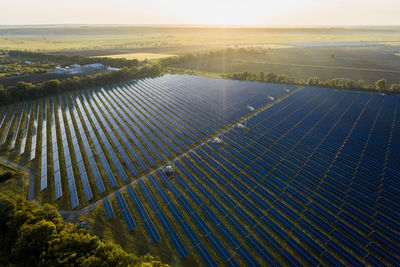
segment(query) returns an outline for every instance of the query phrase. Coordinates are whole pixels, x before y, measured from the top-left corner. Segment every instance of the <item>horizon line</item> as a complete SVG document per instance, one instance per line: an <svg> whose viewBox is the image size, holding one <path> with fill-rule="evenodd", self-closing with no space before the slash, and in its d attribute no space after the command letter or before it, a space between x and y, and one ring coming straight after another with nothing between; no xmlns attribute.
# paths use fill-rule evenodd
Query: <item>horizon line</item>
<svg viewBox="0 0 400 267"><path fill-rule="evenodd" d="M0 24L0 27L50 27L59 27L78 26L85 27L89 26L96 27L108 27L112 26L117 27L161 27L159 28L168 27L177 27L188 28L192 27L201 28L340 28L347 27L351 28L358 27L400 27L400 24L353 24L355 25L336 24L328 25L330 24L314 25L310 25L306 24L302 25L282 24L171 24L166 23L162 24L156 24L146 23L140 24L114 23L110 24L98 23L53 23L55 24L47 23L33 23L31 24Z"/></svg>

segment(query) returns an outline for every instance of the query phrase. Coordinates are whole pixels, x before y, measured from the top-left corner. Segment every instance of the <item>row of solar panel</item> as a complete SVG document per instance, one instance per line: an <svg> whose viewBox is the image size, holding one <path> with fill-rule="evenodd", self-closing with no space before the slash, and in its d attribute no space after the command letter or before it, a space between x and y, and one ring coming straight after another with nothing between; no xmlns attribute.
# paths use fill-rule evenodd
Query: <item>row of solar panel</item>
<svg viewBox="0 0 400 267"><path fill-rule="evenodd" d="M326 203L325 202L325 204L326 204Z"/></svg>

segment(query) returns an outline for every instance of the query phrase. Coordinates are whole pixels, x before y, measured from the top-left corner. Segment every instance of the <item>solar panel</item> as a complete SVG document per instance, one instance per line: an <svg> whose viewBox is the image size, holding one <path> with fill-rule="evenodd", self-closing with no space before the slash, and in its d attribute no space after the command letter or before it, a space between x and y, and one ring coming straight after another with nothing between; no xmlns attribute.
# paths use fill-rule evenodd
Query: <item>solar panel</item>
<svg viewBox="0 0 400 267"><path fill-rule="evenodd" d="M168 235L168 236L176 250L177 250L178 254L180 257L181 258L185 258L188 254L189 253L187 249L178 235L175 231L171 231Z"/></svg>
<svg viewBox="0 0 400 267"><path fill-rule="evenodd" d="M81 113L83 117L83 121L87 128L89 132L89 134L93 143L98 156L100 158L101 164L106 174L106 176L108 180L111 187L116 187L117 183L108 163L108 162L105 157L103 151L95 133L91 125L90 124L85 111L81 102L79 98L75 94L75 100L77 104L78 108ZM99 179L100 175L97 180L97 186L101 188L102 188ZM92 164L92 172L97 169Z"/></svg>
<svg viewBox="0 0 400 267"><path fill-rule="evenodd" d="M74 117L74 119L78 126L79 136L75 132L74 127L70 127L70 132L72 136L74 149L75 149L75 154L78 165L79 171L81 176L82 184L87 187L84 191L86 200L90 199L91 192L90 185L87 184L85 176L86 172L85 166L82 164L80 164L82 158L79 147L78 140L78 136L82 141L85 152L88 158L90 168L96 184L97 189L99 194L102 194L105 190L105 188L96 164L96 162L93 157L92 149L89 144L83 127L80 118L70 95L68 95L69 104L71 105L71 112L69 112L68 103L64 97L64 105L66 108L66 113L68 118L71 118L71 123L72 125L72 114Z"/></svg>
<svg viewBox="0 0 400 267"><path fill-rule="evenodd" d="M72 165L69 150L68 144L68 140L66 136L66 132L64 122L63 115L59 99L59 96L57 96L56 99L58 117L59 121L58 122L60 126L60 130L62 138L62 142L64 157L65 164L67 172L68 188L69 189L71 206L73 208L78 207L79 203L77 192ZM88 185L88 181L84 181L84 185ZM84 187L84 191L87 190L87 187ZM69 125L70 130L71 129L71 125Z"/></svg>
<svg viewBox="0 0 400 267"><path fill-rule="evenodd" d="M12 124L16 108L18 105L19 104L14 104L12 108L10 116L7 123L1 140L0 145L4 145L6 141L10 128Z"/></svg>
<svg viewBox="0 0 400 267"><path fill-rule="evenodd" d="M23 112L24 111L25 103L22 103L20 107L20 109L16 124L12 138L9 149L12 150L14 149L16 142L19 131L21 121Z"/></svg>
<svg viewBox="0 0 400 267"><path fill-rule="evenodd" d="M131 231L134 229L136 225L134 221L130 211L127 205L123 196L120 192L116 192L115 195L117 202L124 219L129 231Z"/></svg>

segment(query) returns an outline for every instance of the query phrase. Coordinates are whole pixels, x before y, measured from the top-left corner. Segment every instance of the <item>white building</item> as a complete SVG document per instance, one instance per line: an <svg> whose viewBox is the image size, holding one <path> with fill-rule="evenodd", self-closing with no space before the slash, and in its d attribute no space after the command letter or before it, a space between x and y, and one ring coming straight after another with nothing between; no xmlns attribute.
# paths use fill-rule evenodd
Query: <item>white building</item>
<svg viewBox="0 0 400 267"><path fill-rule="evenodd" d="M96 63L92 64L87 64L83 66L81 66L78 64L74 64L69 67L61 68L56 68L54 71L54 73L65 74L78 74L86 72L90 72L92 71L104 69L105 67L103 64L99 63ZM80 66L78 67L73 67L75 66Z"/></svg>

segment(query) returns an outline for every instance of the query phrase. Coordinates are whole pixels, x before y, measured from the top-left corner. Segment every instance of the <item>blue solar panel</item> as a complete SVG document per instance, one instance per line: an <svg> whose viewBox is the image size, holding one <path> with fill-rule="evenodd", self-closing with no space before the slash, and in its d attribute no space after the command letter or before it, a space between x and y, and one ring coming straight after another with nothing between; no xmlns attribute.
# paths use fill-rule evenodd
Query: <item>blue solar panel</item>
<svg viewBox="0 0 400 267"><path fill-rule="evenodd" d="M78 206L79 204L78 196L76 188L74 176L71 161L66 133L62 111L58 95L56 98L57 111L60 127L63 150L65 163L67 174L68 186L70 197L71 207L74 208ZM89 182L86 180L83 181L84 189L85 194L86 192L86 197L90 199L92 198L90 189L88 189ZM73 125L69 124L69 128Z"/></svg>
<svg viewBox="0 0 400 267"><path fill-rule="evenodd" d="M22 103L20 107L20 109L16 124L12 138L9 149L11 150L14 149L16 142L19 131L21 121L23 112L24 111L25 103Z"/></svg>
<svg viewBox="0 0 400 267"><path fill-rule="evenodd" d="M199 245L195 247L196 250L200 257L203 261L205 265L210 267L214 267L218 266L217 262L215 260L207 250L204 246L203 244L199 244Z"/></svg>
<svg viewBox="0 0 400 267"><path fill-rule="evenodd" d="M224 261L226 261L232 256L226 248L215 235L216 234L211 233L206 237L207 239L213 247L216 252L221 258Z"/></svg>
<svg viewBox="0 0 400 267"><path fill-rule="evenodd" d="M30 161L31 160L32 160L36 157L37 139L38 124L39 114L39 100L36 100L35 108L35 112L32 132L31 147Z"/></svg>
<svg viewBox="0 0 400 267"><path fill-rule="evenodd" d="M252 235L248 235L250 236L246 237L246 241L253 250L268 264L270 264L273 262L274 258L263 245L261 245Z"/></svg>
<svg viewBox="0 0 400 267"><path fill-rule="evenodd" d="M78 107L83 117L83 122L86 126L89 132L89 134L93 143L98 156L100 158L101 164L106 174L106 176L109 182L111 187L116 187L117 183L108 163L105 157L102 149L96 135L94 130L90 124L85 111L81 102L79 98L75 94L75 99ZM97 176L96 170L93 174L94 176L95 174L97 178L96 183L98 187L99 188L103 189L103 186L101 186L100 177L97 177ZM91 165L92 167L92 172L98 168L93 166L95 165ZM77 113L75 117L76 119L77 115ZM71 98L71 102L72 104L72 100Z"/></svg>
<svg viewBox="0 0 400 267"><path fill-rule="evenodd" d="M190 226L186 221L185 221L181 223L181 225L182 229L185 234L186 235L193 246L194 247L200 243L200 241L196 234Z"/></svg>
<svg viewBox="0 0 400 267"><path fill-rule="evenodd" d="M109 201L109 199L104 199L102 203L103 203L103 207L105 211L106 217L108 220L114 217L114 212Z"/></svg>
<svg viewBox="0 0 400 267"><path fill-rule="evenodd" d="M185 258L188 254L189 253L187 249L178 235L175 231L173 231L169 233L168 236L170 239L173 245L177 251L180 258Z"/></svg>
<svg viewBox="0 0 400 267"><path fill-rule="evenodd" d="M7 123L6 128L4 131L3 135L1 139L0 145L4 145L8 136L9 131L11 127L14 117L16 108L18 105L19 104L14 104L12 108L10 116Z"/></svg>
<svg viewBox="0 0 400 267"><path fill-rule="evenodd" d="M400 143L395 137L400 128L399 96L305 87L293 93L246 121L246 129L234 127L224 134L223 145L206 142L174 162L181 175L173 178L160 176L166 187L149 175L149 181L164 204L160 206L144 182L137 183L149 206L166 232L175 231L167 218L168 214L183 225L194 226L204 235L209 235L211 231L197 212L201 212L209 225L213 224L230 246L241 248L241 244L235 242L236 234L245 239L250 249L255 251L267 264L298 264L297 260L315 263L356 265L361 263L396 265L396 257L400 250L397 244L400 239L399 231L400 185L397 178L400 174L397 160ZM272 101L267 96L279 97L286 93L285 86L292 92L296 86L230 81L191 76L166 75L122 84L105 89L96 89L77 94L73 100L70 93L61 110L58 101L55 115L53 98L30 102L26 115L23 104L9 105L1 109L0 124L4 143L10 134L10 148L14 147L23 128L20 153L25 150L27 133L32 133L30 159L35 159L37 146L41 141L41 153L39 160L41 190L47 189L47 176L54 179L53 185L55 198L61 198L63 189L70 194L71 208L79 204L73 178L78 169L86 201L93 198L90 185L93 178L99 195L106 191L102 178L104 172L111 188L118 186L114 172L124 181L180 153L182 149L205 140L223 127L250 113L246 105L258 108ZM142 204L138 211L151 238L158 240L145 209ZM263 246L281 257L275 260L262 250ZM237 265L234 258L225 259L226 265ZM195 247L204 262L208 260L202 250ZM60 181L66 177L69 186L62 189ZM182 211L191 217L190 223L185 221ZM244 249L238 254L243 258L249 257ZM68 131L63 128L64 119L68 125ZM302 250L312 254L313 259ZM37 134L39 126L43 132ZM122 215L130 220L124 211Z"/></svg>

